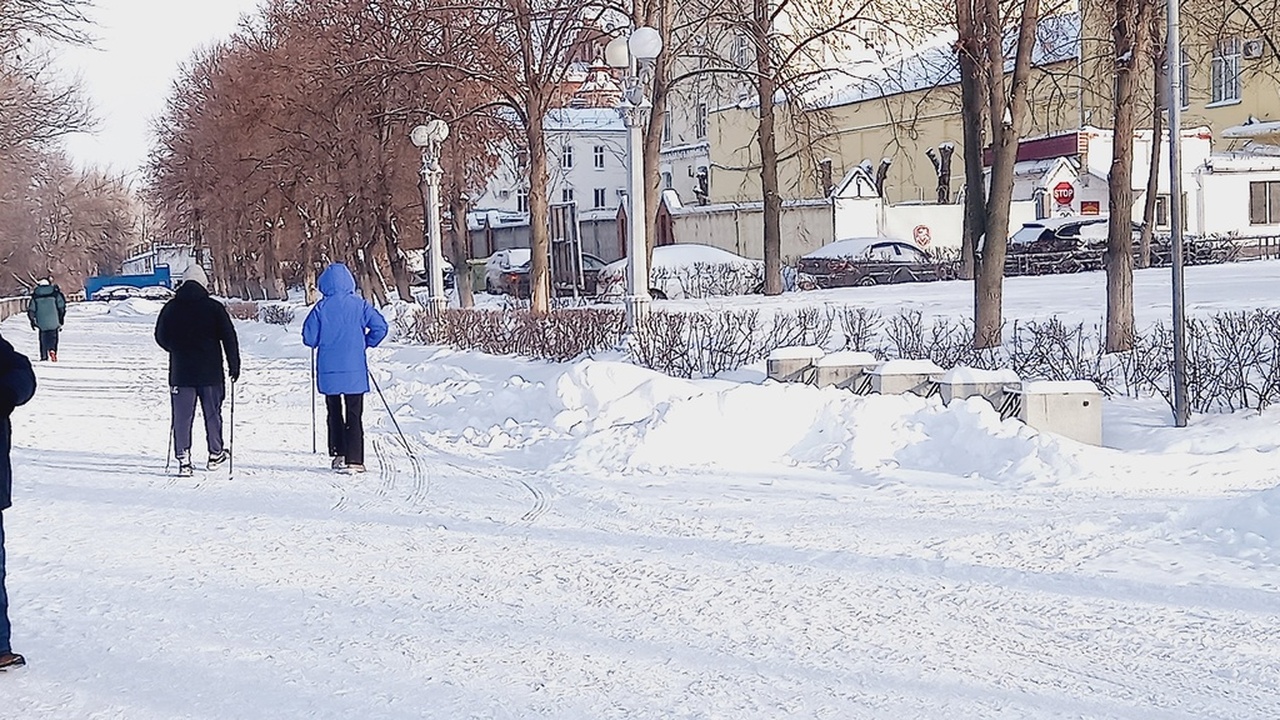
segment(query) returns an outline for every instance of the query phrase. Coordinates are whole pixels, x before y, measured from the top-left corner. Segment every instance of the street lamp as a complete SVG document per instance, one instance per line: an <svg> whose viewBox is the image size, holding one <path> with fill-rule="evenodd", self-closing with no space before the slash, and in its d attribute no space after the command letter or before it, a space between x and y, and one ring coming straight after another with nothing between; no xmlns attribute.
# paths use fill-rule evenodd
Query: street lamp
<svg viewBox="0 0 1280 720"><path fill-rule="evenodd" d="M1179 0L1167 0L1167 64L1169 81L1166 85L1168 92L1167 103L1169 138L1170 184L1169 209L1172 253L1171 264L1173 343L1173 362L1171 383L1174 397L1174 420L1177 427L1187 427L1190 413L1188 401L1186 367L1186 332L1184 278L1184 224L1182 196L1181 129L1181 77L1178 64L1181 54ZM1159 139L1153 138L1153 148Z"/></svg>
<svg viewBox="0 0 1280 720"><path fill-rule="evenodd" d="M627 129L627 149L628 179L626 192L628 227L626 292L625 300L627 329L634 332L640 319L647 315L650 303L646 239L646 219L644 202L643 147L642 128L652 107L648 97L647 88L653 77L655 61L664 47L660 32L650 27L642 26L631 31L629 35L615 38L605 47L605 59L612 68L626 70L618 110Z"/></svg>
<svg viewBox="0 0 1280 720"><path fill-rule="evenodd" d="M433 119L426 124L416 126L411 130L410 139L421 151L422 163L419 187L422 196L424 216L424 251L429 293L427 308L431 313L440 313L447 307L447 299L444 291L443 268L444 259L440 217L440 183L442 172L440 161L441 145L448 136L449 128L443 120Z"/></svg>

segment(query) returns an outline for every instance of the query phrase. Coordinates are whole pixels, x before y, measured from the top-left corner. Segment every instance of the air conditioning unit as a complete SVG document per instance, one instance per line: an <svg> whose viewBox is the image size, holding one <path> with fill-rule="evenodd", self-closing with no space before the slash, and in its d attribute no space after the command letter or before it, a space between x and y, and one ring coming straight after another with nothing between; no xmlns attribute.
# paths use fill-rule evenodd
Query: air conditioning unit
<svg viewBox="0 0 1280 720"><path fill-rule="evenodd" d="M1244 41L1242 45L1242 56L1246 59L1258 59L1263 57L1265 47L1263 39L1250 39Z"/></svg>

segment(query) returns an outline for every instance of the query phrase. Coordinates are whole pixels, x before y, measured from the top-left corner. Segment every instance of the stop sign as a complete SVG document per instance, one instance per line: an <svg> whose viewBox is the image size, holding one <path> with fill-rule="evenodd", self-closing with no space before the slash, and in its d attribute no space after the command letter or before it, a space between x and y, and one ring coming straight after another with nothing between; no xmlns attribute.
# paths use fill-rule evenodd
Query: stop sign
<svg viewBox="0 0 1280 720"><path fill-rule="evenodd" d="M1055 185L1052 191L1053 196L1056 202L1061 205L1070 205L1074 199L1075 192L1072 184L1066 181L1062 181Z"/></svg>

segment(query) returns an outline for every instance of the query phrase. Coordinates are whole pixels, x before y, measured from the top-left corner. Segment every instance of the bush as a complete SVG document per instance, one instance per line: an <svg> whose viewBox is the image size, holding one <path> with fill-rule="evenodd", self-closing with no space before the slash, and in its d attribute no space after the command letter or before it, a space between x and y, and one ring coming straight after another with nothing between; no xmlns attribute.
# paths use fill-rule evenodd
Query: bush
<svg viewBox="0 0 1280 720"><path fill-rule="evenodd" d="M295 310L292 306L278 305L270 305L263 308L261 314L261 320L266 323L286 326L293 322L295 315Z"/></svg>
<svg viewBox="0 0 1280 720"><path fill-rule="evenodd" d="M258 304L254 302L236 301L228 302L226 306L228 312L232 318L240 320L258 320L259 314L259 308Z"/></svg>

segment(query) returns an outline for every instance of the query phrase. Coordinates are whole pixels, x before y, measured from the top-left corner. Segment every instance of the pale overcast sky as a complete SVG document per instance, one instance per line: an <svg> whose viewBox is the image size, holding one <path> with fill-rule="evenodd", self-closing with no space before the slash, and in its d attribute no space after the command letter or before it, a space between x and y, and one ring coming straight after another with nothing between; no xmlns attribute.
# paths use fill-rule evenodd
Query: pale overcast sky
<svg viewBox="0 0 1280 720"><path fill-rule="evenodd" d="M119 172L130 172L142 168L151 145L150 120L161 112L178 69L196 48L230 36L236 29L240 16L256 9L259 0L94 0L92 33L99 39L95 48L72 48L59 52L59 65L71 74L79 74L99 122L97 133L70 136L67 141L68 152L82 164L93 164Z"/></svg>

